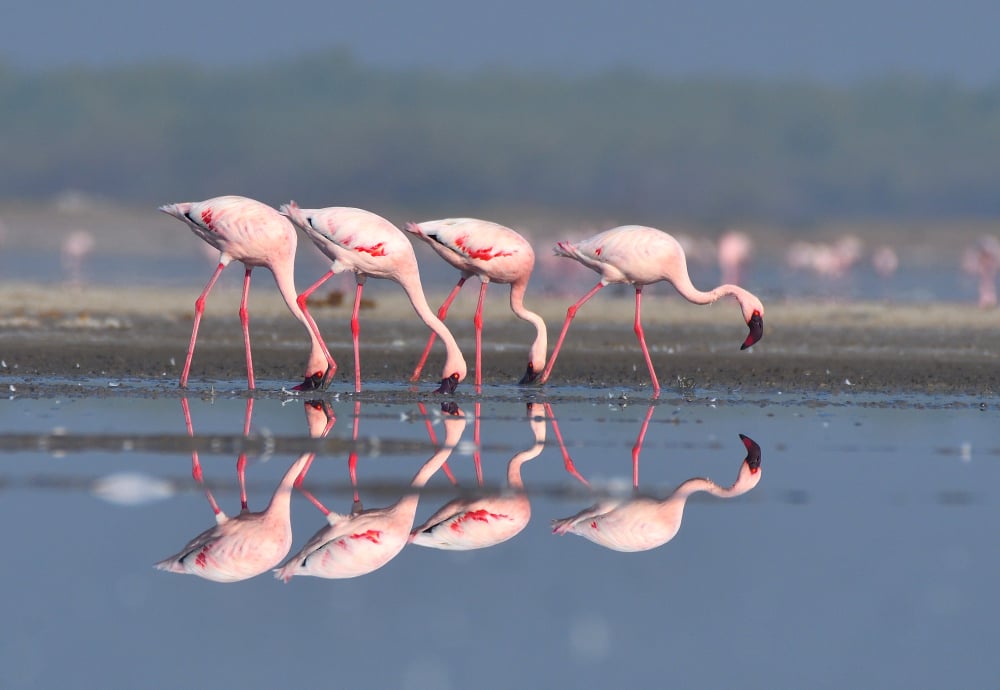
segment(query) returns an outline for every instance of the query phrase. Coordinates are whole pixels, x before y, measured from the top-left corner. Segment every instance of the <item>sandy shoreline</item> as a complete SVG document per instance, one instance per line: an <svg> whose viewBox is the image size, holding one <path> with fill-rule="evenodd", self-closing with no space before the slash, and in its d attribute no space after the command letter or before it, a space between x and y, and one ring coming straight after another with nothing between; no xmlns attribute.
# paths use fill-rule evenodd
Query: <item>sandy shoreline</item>
<svg viewBox="0 0 1000 690"><path fill-rule="evenodd" d="M765 338L748 353L738 350L746 331L734 302L699 308L662 293L644 301L644 326L664 391L702 388L753 391L837 391L950 393L988 396L1000 389L1000 312L953 304L899 305L880 303L839 304L815 302L767 303ZM26 392L52 378L126 377L162 380L178 376L188 341L196 289L55 288L28 284L0 285L0 381ZM631 327L633 302L628 293L595 297L578 315L548 386L569 385L648 392L648 376ZM373 381L404 382L428 334L400 293L372 290L375 305L362 313L362 372ZM257 378L300 381L307 349L306 335L272 291L257 291L251 296L251 329ZM219 292L210 299L192 369L192 380L246 380L235 292ZM533 329L512 317L500 295L490 295L484 334L484 382L513 384L523 373ZM314 308L314 313L340 366L332 390L350 390L353 375L348 306ZM469 289L455 304L448 321L470 363L475 355L471 318L476 292ZM570 299L535 298L532 305L548 323L551 350ZM430 382L443 359L443 350L437 349L424 373ZM434 305L444 296L428 295Z"/></svg>

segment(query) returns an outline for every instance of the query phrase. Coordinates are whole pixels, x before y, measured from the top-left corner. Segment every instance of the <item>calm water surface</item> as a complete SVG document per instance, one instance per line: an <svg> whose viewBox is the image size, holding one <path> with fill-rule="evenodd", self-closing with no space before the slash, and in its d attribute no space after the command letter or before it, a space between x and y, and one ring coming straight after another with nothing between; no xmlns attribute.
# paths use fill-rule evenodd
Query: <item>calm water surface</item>
<svg viewBox="0 0 1000 690"><path fill-rule="evenodd" d="M6 626L0 634L0 688L299 687L509 688L540 687L993 687L999 560L996 537L1000 456L995 403L963 400L712 396L647 402L596 391L549 389L531 410L512 388L455 400L465 417L457 422L429 395L424 402L377 387L359 403L344 395L326 398L335 421L323 439L324 407L267 397L255 400L246 439L247 401L238 396L190 397L190 437L179 397L136 393L125 384L122 396L0 400L0 510L6 566L2 570ZM399 502L417 471L447 456L447 469L434 472L415 510L413 527L459 496L477 499L476 449L486 495L505 486L510 462L520 463L531 514L503 543L476 550L445 550L409 544L375 571L345 580L295 575L286 585L267 573L227 585L152 568L216 522L205 494L192 478L191 448L197 449L207 486L228 516L240 514L236 457L246 452L249 508L263 511L281 478L303 452L318 451L302 486L330 510L349 515L353 502L348 460L354 455L359 497L366 510ZM708 476L725 489L737 481L738 497L674 494L667 519L684 518L674 538L653 549L628 554L572 534L554 535L551 524L605 500L631 504L634 468L641 494L665 498L689 479ZM303 492L291 492L292 556L328 521ZM761 469L748 476L741 433L760 444ZM489 524L491 513L516 512L508 503L503 510L484 509L445 534ZM439 449L449 429L462 433L454 448ZM374 535L367 527L362 542L389 541L389 529ZM635 469L632 448L649 420Z"/></svg>

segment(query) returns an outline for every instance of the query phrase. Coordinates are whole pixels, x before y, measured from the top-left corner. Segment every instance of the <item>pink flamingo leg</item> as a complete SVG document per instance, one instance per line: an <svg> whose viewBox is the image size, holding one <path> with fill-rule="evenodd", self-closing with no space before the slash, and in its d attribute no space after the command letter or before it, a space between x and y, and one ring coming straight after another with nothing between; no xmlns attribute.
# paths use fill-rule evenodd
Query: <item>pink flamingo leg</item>
<svg viewBox="0 0 1000 690"><path fill-rule="evenodd" d="M551 357L548 362L539 383L543 384L547 381L553 368L569 327L570 323L575 316L579 308L604 287L604 282L599 282L595 287L574 304L568 308L566 318Z"/></svg>
<svg viewBox="0 0 1000 690"><path fill-rule="evenodd" d="M316 453L311 453L299 474L296 478L293 486L300 491L305 497L325 515L329 515L330 511L318 500L313 493L302 487L306 476L315 458ZM327 416L327 421L324 428L315 438L325 438L336 422L331 412Z"/></svg>
<svg viewBox="0 0 1000 690"><path fill-rule="evenodd" d="M484 280L481 284L480 293L476 312L474 317L474 321L476 345L476 368L475 385L477 394L481 392L481 381L482 377L481 366L481 346L483 321L482 316L482 312L486 293L489 283ZM478 415L475 423L478 425Z"/></svg>
<svg viewBox="0 0 1000 690"><path fill-rule="evenodd" d="M474 440L475 448L473 456L478 487L483 487L484 481L481 460L481 438L480 433L481 411L481 403L477 401L475 404L474 418Z"/></svg>
<svg viewBox="0 0 1000 690"><path fill-rule="evenodd" d="M360 330L358 317L361 301L364 283L359 281L356 288L356 293L353 311L351 321L351 329L354 349L355 371L355 392L360 394L361 388L360 354L359 349L359 334Z"/></svg>
<svg viewBox="0 0 1000 690"><path fill-rule="evenodd" d="M639 341L648 369L654 389L654 394L653 399L658 399L660 392L660 386L650 356L645 339L641 323L641 301L642 287L637 285L636 290L635 310L634 331Z"/></svg>
<svg viewBox="0 0 1000 690"><path fill-rule="evenodd" d="M247 462L247 456L245 451L240 453L237 462L237 472L240 490L241 507L241 511L248 511L248 505L245 474ZM245 443L249 436L254 400L254 398L248 398L247 403L243 433Z"/></svg>
<svg viewBox="0 0 1000 690"><path fill-rule="evenodd" d="M202 486L205 492L207 499L214 514L218 520L223 514L212 493L204 483L203 474L197 449L193 443L192 454L192 475L195 481ZM187 398L182 398L181 403L188 435L193 439L194 435L193 425Z"/></svg>
<svg viewBox="0 0 1000 690"><path fill-rule="evenodd" d="M205 304L207 296L213 287L226 264L220 262L200 295L195 302L195 315L191 337L180 382L180 388L186 388L198 331L201 319L205 308Z"/></svg>
<svg viewBox="0 0 1000 690"><path fill-rule="evenodd" d="M356 469L358 456L356 450L352 450L349 456L348 464L350 479L352 484L353 490L354 509L359 510L361 505L357 485L357 476ZM360 401L355 401L353 429L352 432L352 439L356 447L358 435L360 416Z"/></svg>
<svg viewBox="0 0 1000 690"><path fill-rule="evenodd" d="M336 364L326 345L324 340L321 335L317 325L307 308L307 302L310 296L322 285L326 282L334 275L334 271L331 270L326 273L317 281L297 297L296 302L303 315L306 320L308 326L317 339L321 344L324 355L331 364L331 368L327 375L327 381L331 380L336 371Z"/></svg>
<svg viewBox="0 0 1000 690"><path fill-rule="evenodd" d="M459 280L439 309L437 313L438 318L443 322L453 301L468 278L463 275ZM417 382L431 350L437 334L432 331L422 355L410 378L410 382Z"/></svg>
<svg viewBox="0 0 1000 690"><path fill-rule="evenodd" d="M642 425L635 444L632 449L633 479L633 487L638 490L639 474L639 458L646 433L655 408L655 405L650 405Z"/></svg>
<svg viewBox="0 0 1000 690"><path fill-rule="evenodd" d="M247 267L245 273L242 297L239 310L239 315L243 331L246 357L248 384L249 391L255 389L255 381L253 369L249 330L249 319L247 306L248 300L248 295L252 268Z"/></svg>
<svg viewBox="0 0 1000 690"><path fill-rule="evenodd" d="M564 467L568 473L589 488L590 484L577 470L567 450L551 405L550 403L544 403L546 414L552 423L552 427L557 439L564 461Z"/></svg>

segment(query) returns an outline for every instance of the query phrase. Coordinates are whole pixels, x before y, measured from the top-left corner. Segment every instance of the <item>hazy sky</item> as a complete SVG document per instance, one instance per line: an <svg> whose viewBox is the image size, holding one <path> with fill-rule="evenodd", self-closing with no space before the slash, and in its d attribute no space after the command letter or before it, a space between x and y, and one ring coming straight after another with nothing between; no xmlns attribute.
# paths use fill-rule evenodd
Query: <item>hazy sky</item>
<svg viewBox="0 0 1000 690"><path fill-rule="evenodd" d="M625 64L661 74L715 73L817 77L837 81L898 72L953 77L975 84L1000 83L1000 54L995 47L1000 19L1000 3L995 0L841 0L821 4L806 0L621 0L617 2L520 0L484 2L450 0L358 1L307 0L219 2L208 0L172 0L153 4L128 0L16 0L4 4L0 29L0 58L20 67L46 67L73 64L104 65L172 58L208 65L242 64L345 46L363 62L390 66L419 65L465 69L488 65L533 69L590 71Z"/></svg>

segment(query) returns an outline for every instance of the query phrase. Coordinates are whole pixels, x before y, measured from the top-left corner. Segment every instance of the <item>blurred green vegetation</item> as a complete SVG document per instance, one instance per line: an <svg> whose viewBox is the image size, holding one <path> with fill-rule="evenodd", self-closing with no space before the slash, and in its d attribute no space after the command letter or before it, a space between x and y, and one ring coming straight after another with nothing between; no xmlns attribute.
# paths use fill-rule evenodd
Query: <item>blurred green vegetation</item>
<svg viewBox="0 0 1000 690"><path fill-rule="evenodd" d="M1000 216L1000 86L977 89L939 80L897 77L839 87L802 82L737 80L722 78L663 79L628 70L574 78L484 71L458 76L419 71L389 71L362 65L343 53L328 53L290 62L208 71L185 65L23 72L0 66L0 199L45 199L69 189L125 202L151 204L237 192L276 204L293 197L305 205L427 208L439 215L459 215L476 208L508 206L618 215L636 219L667 214L699 221L746 219L796 221L851 216L894 218Z"/></svg>

